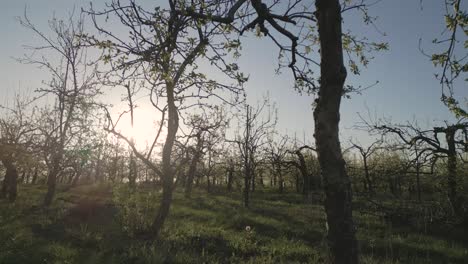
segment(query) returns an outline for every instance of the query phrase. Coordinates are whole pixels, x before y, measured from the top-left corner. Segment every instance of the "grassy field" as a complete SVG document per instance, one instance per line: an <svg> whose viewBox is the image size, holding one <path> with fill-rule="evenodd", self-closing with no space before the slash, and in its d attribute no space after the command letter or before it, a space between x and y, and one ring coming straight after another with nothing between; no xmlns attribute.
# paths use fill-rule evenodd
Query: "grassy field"
<svg viewBox="0 0 468 264"><path fill-rule="evenodd" d="M0 263L290 263L327 263L325 214L320 204L305 204L298 194L279 194L266 191L253 193L251 209L242 208L239 194L208 194L197 189L190 200L185 199L182 194L176 191L170 215L159 240L149 242L139 239L137 234L145 230L151 223L159 195L157 191L139 190L134 193L124 186L111 188L103 186L82 186L66 191L59 192L53 206L46 210L39 206L46 189L33 186L21 186L17 202L11 205L5 201L0 201ZM457 230L445 230L446 232L432 232L426 227L422 229L411 226L392 227L380 217L370 214L355 212L363 263L468 263L468 238L456 238Z"/></svg>

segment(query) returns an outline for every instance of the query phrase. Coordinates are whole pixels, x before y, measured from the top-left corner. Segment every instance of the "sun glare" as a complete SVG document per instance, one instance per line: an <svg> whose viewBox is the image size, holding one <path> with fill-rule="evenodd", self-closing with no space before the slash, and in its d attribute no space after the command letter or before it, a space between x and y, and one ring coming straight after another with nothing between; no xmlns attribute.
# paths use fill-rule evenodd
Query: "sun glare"
<svg viewBox="0 0 468 264"><path fill-rule="evenodd" d="M158 128L156 123L160 121L159 117L161 117L150 108L145 108L141 107L134 110L134 114L133 127L131 121L130 114L123 116L118 123L116 130L124 136L130 140L132 140L139 149L143 149L147 146L151 145L156 135ZM164 130L161 132L164 133Z"/></svg>

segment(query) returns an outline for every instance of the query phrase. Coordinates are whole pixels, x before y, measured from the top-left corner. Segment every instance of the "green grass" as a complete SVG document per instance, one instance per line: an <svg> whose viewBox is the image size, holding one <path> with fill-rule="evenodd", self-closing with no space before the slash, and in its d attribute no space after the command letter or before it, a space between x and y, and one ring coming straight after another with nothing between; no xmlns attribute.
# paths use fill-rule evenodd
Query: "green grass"
<svg viewBox="0 0 468 264"><path fill-rule="evenodd" d="M240 193L209 194L197 189L190 200L184 198L182 194L176 191L170 214L159 240L148 242L138 239L135 234L148 228L154 216L160 193L140 190L132 192L123 186L114 189L104 186L85 186L58 193L53 205L47 209L40 208L45 189L33 186L21 186L17 203L11 204L0 200L0 263L327 263L327 257L325 213L319 204L304 204L300 195L288 193L281 195L271 191L253 193L251 209L242 208ZM363 263L468 263L468 246L461 241L408 228L398 228L387 225L379 217L369 214L355 213ZM97 209L88 215L77 209L84 204L98 204Z"/></svg>

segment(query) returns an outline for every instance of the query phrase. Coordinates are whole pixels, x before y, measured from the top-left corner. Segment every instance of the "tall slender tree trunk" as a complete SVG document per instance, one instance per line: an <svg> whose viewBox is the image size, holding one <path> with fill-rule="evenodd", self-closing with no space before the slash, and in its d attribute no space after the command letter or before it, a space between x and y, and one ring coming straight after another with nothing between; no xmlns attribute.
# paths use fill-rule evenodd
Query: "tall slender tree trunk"
<svg viewBox="0 0 468 264"><path fill-rule="evenodd" d="M415 154L417 158L416 159L416 185L418 198L418 202L421 202L421 192L420 175L420 165L418 155L418 150L416 144L415 146Z"/></svg>
<svg viewBox="0 0 468 264"><path fill-rule="evenodd" d="M250 168L246 168L245 170L244 181L244 188L243 193L244 207L248 208L250 203L250 192L249 194L250 188Z"/></svg>
<svg viewBox="0 0 468 264"><path fill-rule="evenodd" d="M135 189L136 185L137 171L137 166L133 151L130 155L129 170L129 177L128 175L129 182L129 186L131 189Z"/></svg>
<svg viewBox="0 0 468 264"><path fill-rule="evenodd" d="M208 174L206 174L207 182L207 192L210 193L212 189L212 183L210 179L210 175Z"/></svg>
<svg viewBox="0 0 468 264"><path fill-rule="evenodd" d="M259 179L259 183L262 188L264 187L264 173L262 168L258 173Z"/></svg>
<svg viewBox="0 0 468 264"><path fill-rule="evenodd" d="M252 173L251 170L252 170L251 165L251 152L249 146L250 140L251 110L248 104L246 107L246 134L244 144L244 187L243 191L244 207L248 208L249 207L250 189L250 182Z"/></svg>
<svg viewBox="0 0 468 264"><path fill-rule="evenodd" d="M230 165L229 164L227 179L227 190L230 191L232 190L233 176L234 170L234 166Z"/></svg>
<svg viewBox="0 0 468 264"><path fill-rule="evenodd" d="M174 100L174 86L170 82L167 86L168 117L168 128L167 135L162 154L162 186L163 188L159 208L151 228L153 237L157 238L169 213L171 202L172 201L174 172L171 161L172 149L176 138L176 134L179 126L179 118L176 106Z"/></svg>
<svg viewBox="0 0 468 264"><path fill-rule="evenodd" d="M30 183L31 174L31 170L29 170L26 176L25 183L28 184Z"/></svg>
<svg viewBox="0 0 468 264"><path fill-rule="evenodd" d="M255 170L252 170L251 185L251 192L255 192L256 188L256 175Z"/></svg>
<svg viewBox="0 0 468 264"><path fill-rule="evenodd" d="M343 89L347 73L343 62L341 6L338 0L316 0L316 14L321 50L321 71L319 95L314 113L315 123L315 135L319 162L324 183L325 197L325 210L327 215L328 231L328 242L334 263L338 264L347 263L351 264L359 263L358 245L355 234L355 228L352 216L352 194L350 180L345 168L345 162L343 158L339 138L340 104L344 89Z"/></svg>

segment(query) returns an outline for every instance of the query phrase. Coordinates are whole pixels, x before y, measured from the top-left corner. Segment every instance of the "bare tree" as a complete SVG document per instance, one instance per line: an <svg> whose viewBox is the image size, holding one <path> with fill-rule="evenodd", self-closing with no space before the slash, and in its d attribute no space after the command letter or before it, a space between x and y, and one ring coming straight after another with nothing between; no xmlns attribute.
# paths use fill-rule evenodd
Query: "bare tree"
<svg viewBox="0 0 468 264"><path fill-rule="evenodd" d="M287 144L288 142L288 136L283 136L276 142L272 137L268 141L267 148L266 146L268 159L274 174L278 179L279 187L278 192L283 193L284 191L284 186L285 184L283 171L286 164L286 159L288 152Z"/></svg>
<svg viewBox="0 0 468 264"><path fill-rule="evenodd" d="M375 193L374 185L374 181L375 181L372 176L371 178L370 172L371 168L369 166L369 158L381 147L382 141L380 140L375 141L371 143L368 147L364 147L360 144L351 140L350 142L351 144L351 148L357 149L359 154L360 155L362 159L365 179L365 189L371 196Z"/></svg>
<svg viewBox="0 0 468 264"><path fill-rule="evenodd" d="M255 107L245 104L238 116L239 124L239 131L235 139L231 141L237 144L242 161L244 181L243 192L243 202L245 207L249 207L250 199L250 192L251 186L258 161L258 157L257 156L262 147L267 144L267 136L272 133L276 123L276 114L269 103L269 99L264 99L260 104Z"/></svg>
<svg viewBox="0 0 468 264"><path fill-rule="evenodd" d="M325 206L329 228L329 243L335 263L358 263L358 248L352 216L352 197L351 188L341 151L338 133L339 111L342 95L355 87L345 86L346 70L344 63L344 50L348 56L352 73L359 74L359 67L351 55L355 54L362 65L369 63L364 51L383 50L387 49L387 44L371 42L357 38L348 32L343 32L341 13L352 9L362 11L365 23L373 23L373 19L368 15L366 1L343 1L341 6L339 0L315 0L315 10L311 1L288 1L279 5L280 1L274 1L269 5L260 0L239 0L235 1L193 1L188 5L182 4L178 7L181 14L197 18L201 21L209 20L216 24L226 24L240 34L253 29L257 29L257 35L266 35L279 47L280 53L279 69L286 67L290 69L295 79L295 88L309 92L318 91L314 114L317 151L324 182L326 197ZM315 43L320 43L320 63L312 60L310 54ZM315 78L313 67L320 66L320 78ZM318 31L304 29L312 23L316 23ZM205 6L204 12L197 12L196 5ZM313 40L310 44L305 40Z"/></svg>
<svg viewBox="0 0 468 264"><path fill-rule="evenodd" d="M0 196L3 198L7 197L10 202L14 202L17 197L18 166L25 165L29 165L26 161L33 153L32 146L35 134L34 112L28 112L28 107L30 103L27 99L23 99L19 96L16 96L12 107L2 106L0 108L3 112L0 118L0 160L5 168L6 169L1 191Z"/></svg>
<svg viewBox="0 0 468 264"><path fill-rule="evenodd" d="M320 175L314 175L312 171L309 168L307 164L306 157L303 152L303 151L307 150L316 152L316 149L308 145L303 145L298 148L296 139L292 150L288 150L288 153L296 156L298 158L296 159L293 158L288 161L300 171L302 178L302 193L306 201L311 201L312 197L312 191L319 189L320 185Z"/></svg>
<svg viewBox="0 0 468 264"><path fill-rule="evenodd" d="M90 106L94 97L98 92L95 85L96 68L88 66L88 60L84 40L80 37L84 32L84 25L82 15L75 22L73 13L66 21L53 18L49 21L49 27L53 35L50 37L41 31L30 21L25 12L24 17L19 20L21 25L30 30L42 40L43 44L36 47L29 47L32 51L31 55L20 59L21 62L38 66L47 70L51 75L51 81L45 83L47 87L38 89L37 92L44 96L52 96L56 103L43 117L42 122L50 126L43 130L49 149L48 165L49 171L47 183L48 190L44 200L44 205L48 206L52 202L56 188L57 177L61 170L61 165L66 146L82 127L74 125L80 123L90 110ZM52 60L53 56L58 56L58 62Z"/></svg>
<svg viewBox="0 0 468 264"><path fill-rule="evenodd" d="M177 133L179 129L179 120L182 111L195 106L203 106L203 99L216 98L222 101L229 102L223 98L223 92L232 95L236 99L238 93L242 92L241 86L247 79L238 70L237 65L226 62L224 48L225 43L221 44L213 42L219 38L227 40L227 45L231 45L231 41L225 37L224 30L218 26L213 26L208 24L196 23L192 20L175 12L175 3L170 0L168 9L158 7L151 11L146 10L132 1L127 4L123 4L119 1L111 1L106 10L100 12L91 9L85 13L90 15L97 30L104 36L103 40L87 35L87 41L103 50L101 59L108 64L111 69L105 76L105 83L111 85L128 85L129 81L138 86L136 90L143 88L154 107L162 116L160 126L166 125L167 132L162 151L162 169L150 158L154 144L147 153L140 152L130 140L116 130L117 123L109 119L107 130L127 142L137 157L157 174L161 177L163 190L159 208L152 225L149 237L153 238L157 237L169 212L172 198L175 171L172 155ZM227 85L209 78L199 70L195 63L197 59L211 62L214 67L223 72L235 82L231 85ZM99 19L106 17L115 19L130 32L129 39L124 39L117 33L112 32L103 27ZM154 139L154 143L158 140L161 128ZM129 103L131 114L133 111L133 103Z"/></svg>
<svg viewBox="0 0 468 264"><path fill-rule="evenodd" d="M405 125L391 124L371 124L373 130L385 134L391 134L395 135L406 145L411 149L417 145L421 145L417 152L417 157L430 153L438 158L443 157L447 157L447 193L453 210L458 216L462 216L466 213L462 196L458 194L457 158L459 151L466 151L468 143L467 137L468 124L463 117L455 124L451 125L447 124L443 127L433 127L432 129L424 130L411 123ZM443 139L439 138L442 133Z"/></svg>
<svg viewBox="0 0 468 264"><path fill-rule="evenodd" d="M221 140L224 140L224 133L223 131L227 124L228 120L222 110L218 110L211 114L207 113L206 111L199 115L194 115L190 117L188 126L192 128L192 132L188 137L193 139L195 146L190 147L192 155L185 185L185 196L190 198L193 182L197 169L197 165L201 160L205 153L208 153L208 166L211 170L213 163L212 156L216 144L219 144ZM209 185L209 174L207 174L208 180Z"/></svg>

